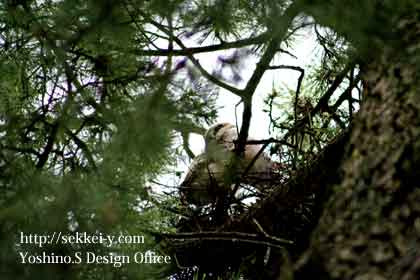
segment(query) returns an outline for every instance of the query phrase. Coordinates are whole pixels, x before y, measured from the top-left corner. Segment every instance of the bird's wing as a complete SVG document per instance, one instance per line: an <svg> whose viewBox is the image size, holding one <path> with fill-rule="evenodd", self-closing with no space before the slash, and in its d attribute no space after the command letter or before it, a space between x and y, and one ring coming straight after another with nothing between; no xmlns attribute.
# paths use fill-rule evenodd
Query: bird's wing
<svg viewBox="0 0 420 280"><path fill-rule="evenodd" d="M212 159L208 159L206 154L201 154L194 159L190 166L185 178L180 186L181 199L186 201L189 204L193 204L200 206L214 202L215 196L218 186L222 183L224 166L223 162L219 162Z"/></svg>
<svg viewBox="0 0 420 280"><path fill-rule="evenodd" d="M186 187L190 186L199 177L206 165L206 156L205 154L201 154L197 156L193 159L193 160L188 168L188 171L183 181L182 180L181 186Z"/></svg>

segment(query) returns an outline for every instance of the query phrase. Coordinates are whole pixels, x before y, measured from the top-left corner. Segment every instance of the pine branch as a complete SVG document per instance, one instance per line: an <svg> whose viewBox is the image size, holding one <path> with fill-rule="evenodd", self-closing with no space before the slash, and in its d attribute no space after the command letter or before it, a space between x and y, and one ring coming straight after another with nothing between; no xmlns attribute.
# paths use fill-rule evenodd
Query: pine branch
<svg viewBox="0 0 420 280"><path fill-rule="evenodd" d="M211 52L223 50L234 49L255 45L263 44L269 37L269 32L265 32L257 36L239 40L232 42L223 42L219 44L197 47L185 47L181 49L167 50L169 49L144 50L145 49L137 50L133 50L132 53L143 56L170 56L168 55L177 56L190 56L195 54Z"/></svg>

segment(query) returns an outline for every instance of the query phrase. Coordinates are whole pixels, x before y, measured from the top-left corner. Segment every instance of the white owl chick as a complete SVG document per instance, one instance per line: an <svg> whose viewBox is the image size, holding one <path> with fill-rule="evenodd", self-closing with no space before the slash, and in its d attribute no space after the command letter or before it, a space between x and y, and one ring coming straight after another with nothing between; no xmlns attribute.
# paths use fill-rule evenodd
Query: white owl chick
<svg viewBox="0 0 420 280"><path fill-rule="evenodd" d="M205 135L205 151L209 156L215 160L228 160L228 158L232 156L235 148L235 142L238 138L238 130L235 125L228 123L219 123L209 128ZM278 165L271 161L267 155L263 152L257 157L263 145L260 145L249 144L245 146L244 157L244 161L241 166L244 172L248 165L256 158L248 174L264 174L271 173L276 167Z"/></svg>
<svg viewBox="0 0 420 280"><path fill-rule="evenodd" d="M215 202L218 196L225 194L231 189L226 183L225 173L226 169L234 155L235 143L238 137L237 127L229 123L219 123L209 128L205 135L205 151L194 159L184 180L181 185L181 195L188 204L193 204L200 206ZM262 145L246 145L243 160L239 165L235 171L241 177L247 169L246 176L242 178L244 182L251 183L258 188L263 188L264 185L259 183L270 177L276 167L275 163L271 161L265 153L259 153Z"/></svg>

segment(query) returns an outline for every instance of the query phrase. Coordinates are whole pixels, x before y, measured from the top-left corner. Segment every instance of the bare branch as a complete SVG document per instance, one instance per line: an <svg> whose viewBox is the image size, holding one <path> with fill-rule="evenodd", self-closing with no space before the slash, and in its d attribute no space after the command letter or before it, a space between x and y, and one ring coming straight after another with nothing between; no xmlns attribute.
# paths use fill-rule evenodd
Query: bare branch
<svg viewBox="0 0 420 280"><path fill-rule="evenodd" d="M238 242L249 243L259 245L269 246L277 248L283 249L285 245L288 246L295 244L293 241L281 238L271 236L267 235L262 236L257 234L246 233L242 232L213 232L211 231L207 232L203 231L204 232L182 233L171 234L167 233L153 233L166 238L180 242L191 241L203 241L207 240L214 241L225 241Z"/></svg>
<svg viewBox="0 0 420 280"><path fill-rule="evenodd" d="M181 133L183 143L183 147L189 158L191 159L195 158L195 154L192 151L189 146L189 138L188 140L189 135L188 133L182 132Z"/></svg>
<svg viewBox="0 0 420 280"><path fill-rule="evenodd" d="M48 137L46 146L45 146L44 150L40 155L38 161L36 165L37 168L40 169L44 166L48 159L49 155L51 152L57 135L59 127L59 124L57 120L52 126L51 129L51 131Z"/></svg>
<svg viewBox="0 0 420 280"><path fill-rule="evenodd" d="M276 66L270 66L269 68L270 70L279 69L287 69L294 70L300 72L300 75L298 79L296 91L295 95L294 110L294 115L295 125L297 122L297 105L298 103L300 90L304 75L304 69L300 67L296 66L284 65L280 65Z"/></svg>
<svg viewBox="0 0 420 280"><path fill-rule="evenodd" d="M167 50L169 49L144 50L133 50L131 53L144 56L170 56L168 55L177 56L190 56L195 54L211 52L230 49L235 48L240 48L248 46L253 45L263 44L269 37L269 32L265 32L257 36L239 40L232 42L223 42L219 44L212 45L199 47L193 47L189 48L185 47L181 49Z"/></svg>

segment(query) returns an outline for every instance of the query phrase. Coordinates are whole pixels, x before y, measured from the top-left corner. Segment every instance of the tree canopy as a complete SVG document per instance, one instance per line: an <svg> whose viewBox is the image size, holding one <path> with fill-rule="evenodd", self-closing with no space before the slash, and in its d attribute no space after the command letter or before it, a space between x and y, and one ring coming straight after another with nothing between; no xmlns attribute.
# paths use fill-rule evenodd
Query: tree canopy
<svg viewBox="0 0 420 280"><path fill-rule="evenodd" d="M413 279L415 265L397 263L399 256L414 260L411 247L401 240L408 236L410 244L419 244L420 212L415 202L419 196L419 100L418 94L420 10L419 1L269 0L131 0L69 1L8 0L0 2L0 271L2 279L277 279L306 279L305 274L314 271L323 279L391 279L387 271L376 271L376 265L393 264L396 279ZM234 171L247 145L258 144L281 168L264 192L245 192L252 202L228 200L224 220L215 222L211 208L198 209L182 202L178 188L189 163L195 156L188 138L193 134L202 135L218 118L218 104L228 92L238 97L243 110L238 117L238 138L235 142L235 155L227 168ZM152 251L172 258L170 263L153 264L125 263L121 265L77 263L77 255L131 256ZM319 52L312 65L291 65L282 63L282 56L297 57L293 46L302 33L312 34ZM297 72L296 88L275 85L270 92L257 92L261 79L269 71L281 76L284 71ZM256 110L263 110L269 118L269 139L248 139L250 122ZM118 242L65 242L54 235L73 236L77 233L132 238ZM34 256L72 256L72 262L29 264L23 253ZM235 191L246 187L234 173L228 172ZM27 239L29 235L47 237L45 244L35 244ZM265 108L255 107L256 94L265 94ZM387 236L377 221L391 221L388 228L395 235ZM365 261L377 248L372 266L358 263L357 256ZM350 252L343 244L358 243L364 250ZM203 54L216 58L211 67L203 66ZM244 78L244 67L252 72L248 80ZM145 242L134 242L133 237L143 237Z"/></svg>

